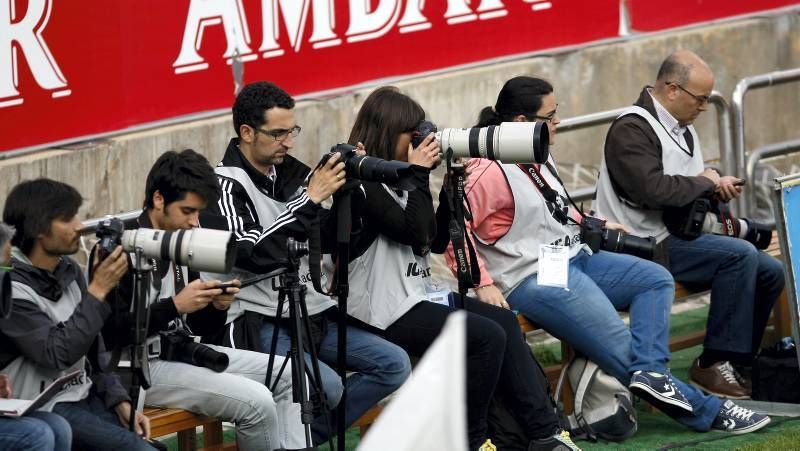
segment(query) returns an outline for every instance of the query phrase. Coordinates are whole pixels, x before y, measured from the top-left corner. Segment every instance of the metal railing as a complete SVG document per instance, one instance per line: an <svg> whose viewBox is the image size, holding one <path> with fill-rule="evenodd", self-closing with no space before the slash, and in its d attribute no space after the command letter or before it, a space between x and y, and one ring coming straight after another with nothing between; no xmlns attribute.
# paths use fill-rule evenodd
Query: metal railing
<svg viewBox="0 0 800 451"><path fill-rule="evenodd" d="M800 139L769 144L756 149L752 151L747 159L745 175L748 183L755 183L755 170L760 160L772 157L790 154L800 151ZM744 197L746 197L746 203L750 206L749 215L754 215L756 207L756 193L753 185L750 189L744 190ZM775 226L774 218L771 220L762 220L766 225Z"/></svg>
<svg viewBox="0 0 800 451"><path fill-rule="evenodd" d="M714 105L717 115L717 122L720 158L722 170L729 174L735 173L736 163L734 156L731 138L731 118L727 101L719 91L712 91L708 102ZM579 130L606 124L613 122L628 107L624 107L565 119L560 122L557 128L559 133ZM594 195L595 187L583 187L574 191L572 197L577 202L589 200Z"/></svg>
<svg viewBox="0 0 800 451"><path fill-rule="evenodd" d="M733 141L734 145L733 155L736 162L736 172L730 172L738 175L747 173L747 165L745 143L744 114L744 97L750 90L783 84L800 80L800 68L779 71L743 78L737 83L732 96L731 111L733 120L732 125ZM738 212L746 214L753 214L755 206L749 196L743 196L738 203Z"/></svg>

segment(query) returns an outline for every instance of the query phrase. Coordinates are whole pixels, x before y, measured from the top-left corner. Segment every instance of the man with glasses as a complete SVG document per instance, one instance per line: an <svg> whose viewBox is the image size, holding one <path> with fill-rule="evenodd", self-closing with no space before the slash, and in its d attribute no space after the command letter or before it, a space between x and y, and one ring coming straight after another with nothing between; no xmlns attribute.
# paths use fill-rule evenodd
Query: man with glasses
<svg viewBox="0 0 800 451"><path fill-rule="evenodd" d="M294 99L279 87L267 82L257 82L244 87L237 97L233 107L233 122L238 137L231 140L223 159L215 169L222 192L220 200L208 209L217 214L200 217L204 227L223 227L234 233L238 246L235 275L243 280L255 274L263 274L284 266L287 258L287 240L290 236L302 242L321 224L320 233L335 234L335 217L319 205L345 184L344 165L335 154L314 171L287 153L293 148L300 129L295 120ZM410 360L403 349L365 330L347 325L347 369L354 372L347 380L345 425L349 425L375 404L398 388L410 374ZM276 320L278 294L273 288L273 278L242 288L228 311L228 327L222 342L233 347L286 355L291 343L287 310L285 304L280 320ZM315 348L319 357L323 390L331 409L338 403L342 393L341 382L335 371L325 364L334 365L337 357L336 301L315 291L311 284L308 256L302 258L300 272L301 282L307 286L305 299L312 328L311 337L305 337ZM333 422L327 424L323 414L311 427L316 442L326 439L335 429ZM276 349L271 349L274 328L280 330Z"/></svg>
<svg viewBox="0 0 800 451"><path fill-rule="evenodd" d="M745 240L722 235L704 234L695 239L677 236L664 223L687 221L680 209L701 198L727 202L741 195L742 181L731 175L723 176L713 169L705 168L699 140L692 122L705 110L713 88L714 76L708 65L694 53L680 50L669 56L662 64L654 87L645 87L635 105L615 121L608 133L597 188L596 209L600 215L629 226L635 235L656 237L658 244L658 260L673 273L675 280L693 287L711 289L711 303L703 352L693 363L689 373L689 381L707 392L733 399L744 399L750 397L750 382L747 374L761 341L772 306L784 287L783 269L780 262L761 251Z"/></svg>

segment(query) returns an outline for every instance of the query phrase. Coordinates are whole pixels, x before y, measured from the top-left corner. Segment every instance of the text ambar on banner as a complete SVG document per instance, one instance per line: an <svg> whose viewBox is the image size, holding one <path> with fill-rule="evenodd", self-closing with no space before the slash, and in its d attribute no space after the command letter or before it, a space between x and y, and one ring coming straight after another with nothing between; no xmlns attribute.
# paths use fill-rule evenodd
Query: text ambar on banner
<svg viewBox="0 0 800 451"><path fill-rule="evenodd" d="M537 50L584 43L616 36L619 30L620 0L438 0L142 0L62 2L51 0L0 0L0 122L5 133L0 133L0 152L67 140L71 138L106 133L161 120L230 107L237 84L269 79L294 95L346 87L372 80L412 74ZM681 20L643 20L644 27L671 27L694 22L693 13L701 20L746 12L740 9L765 9L793 3L789 1L727 2L720 0L677 0L671 5L685 12ZM627 0L633 26L639 22L638 14L651 15L647 0ZM714 4L720 16L698 7L688 11L678 5L699 3ZM737 9L724 6L736 2Z"/></svg>

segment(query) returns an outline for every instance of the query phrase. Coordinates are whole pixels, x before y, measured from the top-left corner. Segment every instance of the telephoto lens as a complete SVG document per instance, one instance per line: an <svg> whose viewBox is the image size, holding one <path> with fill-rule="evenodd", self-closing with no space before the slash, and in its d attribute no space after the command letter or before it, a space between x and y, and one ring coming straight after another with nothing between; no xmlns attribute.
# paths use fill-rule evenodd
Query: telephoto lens
<svg viewBox="0 0 800 451"><path fill-rule="evenodd" d="M506 122L485 127L463 128L445 128L439 131L431 121L422 121L412 135L412 145L417 148L429 133L433 133L443 152L452 150L453 158L482 158L501 161L503 163L546 163L549 157L549 131L545 122Z"/></svg>

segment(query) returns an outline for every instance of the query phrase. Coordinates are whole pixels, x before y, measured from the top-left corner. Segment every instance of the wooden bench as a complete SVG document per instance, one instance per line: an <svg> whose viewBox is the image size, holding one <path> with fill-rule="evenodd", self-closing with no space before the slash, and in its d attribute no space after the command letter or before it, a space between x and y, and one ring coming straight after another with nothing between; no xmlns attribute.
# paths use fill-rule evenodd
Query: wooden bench
<svg viewBox="0 0 800 451"><path fill-rule="evenodd" d="M199 426L203 428L204 444L203 451L229 451L238 449L235 443L223 444L222 422L217 419L179 409L145 407L144 414L150 419L151 427L151 436L155 438L162 437L177 432L178 451L193 451L197 450L196 428Z"/></svg>

